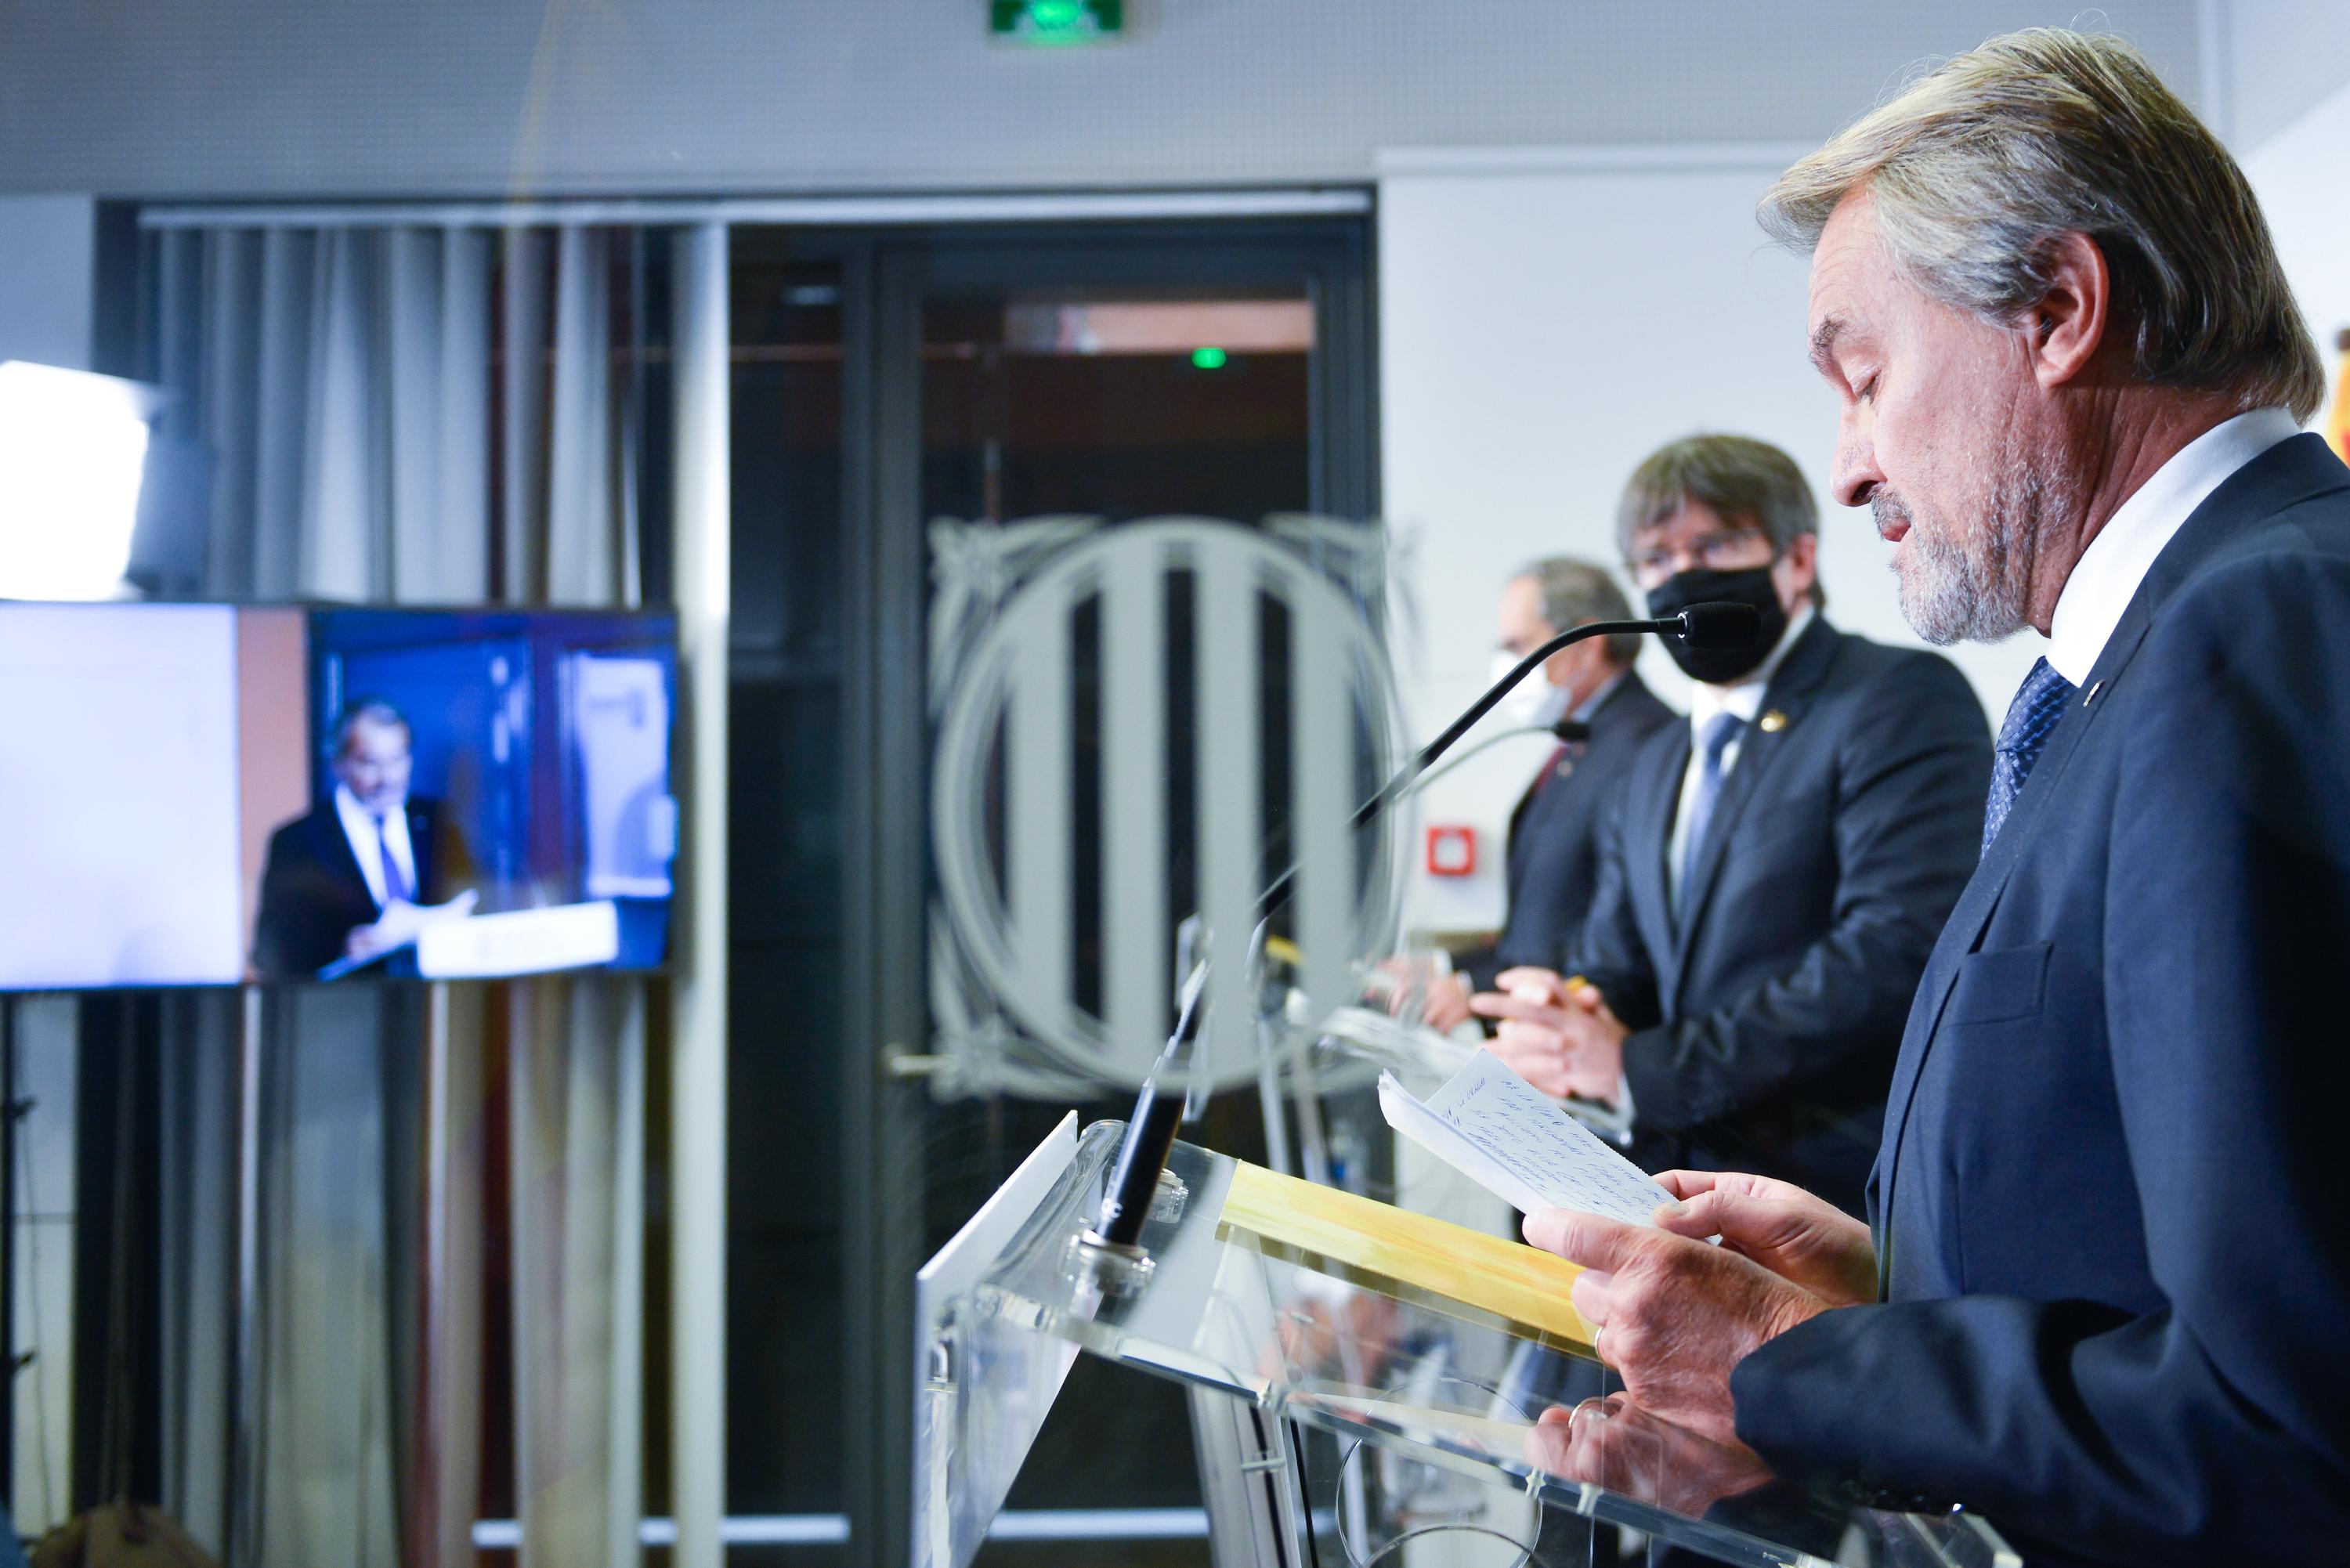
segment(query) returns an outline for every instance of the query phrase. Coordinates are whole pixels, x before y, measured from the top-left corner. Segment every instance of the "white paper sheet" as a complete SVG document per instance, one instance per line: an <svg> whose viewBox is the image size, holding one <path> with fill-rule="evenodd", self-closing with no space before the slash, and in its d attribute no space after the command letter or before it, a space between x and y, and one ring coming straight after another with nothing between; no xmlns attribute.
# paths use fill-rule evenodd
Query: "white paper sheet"
<svg viewBox="0 0 2350 1568"><path fill-rule="evenodd" d="M1653 1210L1672 1195L1640 1168L1573 1118L1489 1051L1480 1051L1425 1104L1413 1096L1390 1074L1381 1073L1379 1094L1383 1115L1395 1130L1448 1161L1524 1213L1549 1208L1574 1209L1639 1225L1653 1225Z"/></svg>

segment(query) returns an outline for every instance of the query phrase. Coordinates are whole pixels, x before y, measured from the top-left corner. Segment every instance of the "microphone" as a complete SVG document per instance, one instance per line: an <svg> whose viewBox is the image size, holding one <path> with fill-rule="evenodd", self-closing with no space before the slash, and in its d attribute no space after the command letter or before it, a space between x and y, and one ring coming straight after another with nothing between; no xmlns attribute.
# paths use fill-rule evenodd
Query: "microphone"
<svg viewBox="0 0 2350 1568"><path fill-rule="evenodd" d="M1555 652L1590 638L1624 634L1668 636L1701 648L1749 647L1760 638L1761 616L1751 605L1711 600L1659 619L1592 622L1559 633L1526 655L1410 760L1351 816L1350 826L1358 831L1374 822L1512 689ZM1204 985L1190 990L1177 1024L1139 1096L1094 1225L1081 1239L1090 1246L1134 1252L1174 1137L1184 1096L1168 1095L1158 1085L1160 1075L1189 1056L1206 1010L1200 1003ZM1261 921L1285 903L1299 871L1295 862L1267 887L1257 903Z"/></svg>
<svg viewBox="0 0 2350 1568"><path fill-rule="evenodd" d="M1350 824L1356 830L1368 826L1515 686L1555 652L1593 637L1627 634L1667 636L1700 648L1750 647L1760 638L1761 616L1752 606L1728 601L1711 601L1691 606L1676 615L1657 619L1587 623L1558 634L1530 652L1416 754L1390 781L1356 811ZM1260 903L1260 913L1269 913L1284 899L1295 871L1294 865L1271 885Z"/></svg>
<svg viewBox="0 0 2350 1568"><path fill-rule="evenodd" d="M1714 601L1692 605L1675 618L1683 624L1679 639L1690 647L1704 649L1743 649L1752 647L1761 634L1761 613L1750 604L1722 601Z"/></svg>

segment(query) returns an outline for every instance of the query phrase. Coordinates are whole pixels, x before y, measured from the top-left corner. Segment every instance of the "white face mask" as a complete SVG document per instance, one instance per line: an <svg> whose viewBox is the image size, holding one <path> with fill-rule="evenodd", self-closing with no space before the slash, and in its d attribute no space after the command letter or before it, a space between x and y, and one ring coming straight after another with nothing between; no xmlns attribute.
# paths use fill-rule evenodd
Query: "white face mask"
<svg viewBox="0 0 2350 1568"><path fill-rule="evenodd" d="M1486 722L1499 729L1510 729L1553 726L1568 714L1566 688L1551 683L1539 665L1490 711ZM1502 680L1517 664L1518 659L1505 652L1496 652L1487 684Z"/></svg>

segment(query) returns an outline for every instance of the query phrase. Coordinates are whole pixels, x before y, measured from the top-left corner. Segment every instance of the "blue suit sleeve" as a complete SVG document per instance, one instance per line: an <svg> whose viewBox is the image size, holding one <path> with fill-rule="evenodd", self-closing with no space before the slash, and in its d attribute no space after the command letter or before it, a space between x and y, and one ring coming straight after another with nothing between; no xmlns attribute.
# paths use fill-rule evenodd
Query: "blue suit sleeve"
<svg viewBox="0 0 2350 1568"><path fill-rule="evenodd" d="M2298 555L2241 560L2189 582L2164 612L2129 672L2129 705L2102 720L2127 724L2108 846L2102 977L2114 1082L2131 1167L2113 1202L2136 1205L2162 1305L2137 1314L2090 1303L1982 1296L1850 1308L1825 1314L1750 1355L1733 1379L1740 1433L1783 1474L1962 1501L2018 1534L2137 1563L2210 1563L2214 1547L2264 1564L2341 1563L2350 1552L2350 1213L2343 1200L2338 1056L2345 1038L2342 975L2350 949L2350 564Z"/></svg>

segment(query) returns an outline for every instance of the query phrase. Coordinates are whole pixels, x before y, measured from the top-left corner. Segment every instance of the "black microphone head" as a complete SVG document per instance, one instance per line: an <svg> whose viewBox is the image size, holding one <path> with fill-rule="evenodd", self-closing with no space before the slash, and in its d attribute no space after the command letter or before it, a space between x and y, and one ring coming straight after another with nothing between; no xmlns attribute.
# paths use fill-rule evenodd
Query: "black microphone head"
<svg viewBox="0 0 2350 1568"><path fill-rule="evenodd" d="M1681 624L1676 635L1687 646L1697 649L1744 649L1752 647L1761 638L1762 621L1759 611L1749 604L1723 601L1713 601L1691 605L1674 618Z"/></svg>

